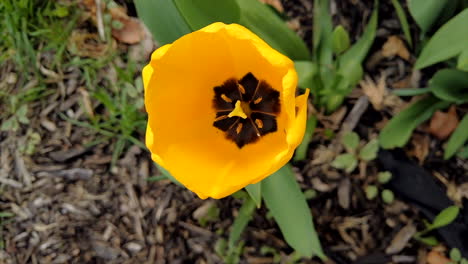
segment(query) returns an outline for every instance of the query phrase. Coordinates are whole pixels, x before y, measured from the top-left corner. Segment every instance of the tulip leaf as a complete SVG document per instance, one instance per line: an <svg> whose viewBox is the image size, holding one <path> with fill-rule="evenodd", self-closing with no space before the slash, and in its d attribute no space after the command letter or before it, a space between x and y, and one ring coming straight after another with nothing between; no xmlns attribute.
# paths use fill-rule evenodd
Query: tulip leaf
<svg viewBox="0 0 468 264"><path fill-rule="evenodd" d="M243 231L246 227L248 223L251 219L255 211L255 204L256 204L254 200L247 197L244 202L240 209L238 214L234 221L229 234L228 245L228 257L232 252L236 247L235 246L241 235Z"/></svg>
<svg viewBox="0 0 468 264"><path fill-rule="evenodd" d="M314 30L314 44L313 42L315 59L319 66L320 78L323 83L324 87L329 87L334 78L333 77L333 56L332 39L333 27L331 15L330 16L329 0L314 0L314 14L313 18Z"/></svg>
<svg viewBox="0 0 468 264"><path fill-rule="evenodd" d="M452 134L449 139L446 146L444 155L444 159L448 159L452 157L458 149L460 149L468 139L468 114L465 114L463 118L459 124L458 125L456 129Z"/></svg>
<svg viewBox="0 0 468 264"><path fill-rule="evenodd" d="M259 183L247 185L245 188L247 191L250 197L255 203L258 209L261 205L261 182L257 182Z"/></svg>
<svg viewBox="0 0 468 264"><path fill-rule="evenodd" d="M399 113L391 119L381 131L379 137L379 141L382 148L389 149L397 147L401 147L405 145L409 139L414 129L419 125L430 118L435 111L449 106L451 102L441 101L433 96L429 96L413 104Z"/></svg>
<svg viewBox="0 0 468 264"><path fill-rule="evenodd" d="M173 1L161 0L135 0L134 3L139 17L146 25L159 45L165 45L173 42L182 36L191 32L192 31L180 13Z"/></svg>
<svg viewBox="0 0 468 264"><path fill-rule="evenodd" d="M432 93L437 97L443 100L449 101L457 103L461 103L468 102L468 72L461 71L452 69L442 69L436 73L433 77L430 82L429 87Z"/></svg>
<svg viewBox="0 0 468 264"><path fill-rule="evenodd" d="M449 0L408 0L408 7L410 12L412 16L423 32L427 32L436 21L442 11Z"/></svg>
<svg viewBox="0 0 468 264"><path fill-rule="evenodd" d="M225 0L221 1L217 0L174 0L177 8L182 16L193 31L198 30L214 22L223 22L227 24L232 23L238 23L240 16L240 10L236 0Z"/></svg>
<svg viewBox="0 0 468 264"><path fill-rule="evenodd" d="M291 165L287 164L279 170L265 179L262 183L263 190L262 194L266 205L275 219L285 239L291 247L303 256L308 257L315 255L324 260L326 257L322 250L322 248L312 220L312 215L305 198L294 176Z"/></svg>
<svg viewBox="0 0 468 264"><path fill-rule="evenodd" d="M460 70L467 71L468 73L468 48L467 48L459 55L457 63L457 68Z"/></svg>
<svg viewBox="0 0 468 264"><path fill-rule="evenodd" d="M297 148L295 152L294 159L294 161L301 161L306 159L307 157L307 152L309 148L309 144L311 140L317 124L317 118L314 116L310 116L307 121L306 124L306 128L305 133L303 139L301 143Z"/></svg>
<svg viewBox="0 0 468 264"><path fill-rule="evenodd" d="M412 47L412 39L409 24L407 18L407 17L403 8L399 2L398 0L391 0L394 7L399 20L404 34L407 41L410 47Z"/></svg>
<svg viewBox="0 0 468 264"><path fill-rule="evenodd" d="M294 60L306 60L310 58L310 54L307 47L300 37L297 34L287 27L283 20L270 8L259 1L245 0L236 0L240 8L240 24L243 25L251 30L275 49Z"/></svg>
<svg viewBox="0 0 468 264"><path fill-rule="evenodd" d="M302 89L311 88L313 87L313 80L317 73L318 69L317 64L311 61L294 61L295 68L297 72L298 76L298 88Z"/></svg>
<svg viewBox="0 0 468 264"><path fill-rule="evenodd" d="M422 51L421 54L417 60L415 66L416 69L421 69L434 64L451 58L456 56L468 48L468 8L467 8L442 26L429 41Z"/></svg>

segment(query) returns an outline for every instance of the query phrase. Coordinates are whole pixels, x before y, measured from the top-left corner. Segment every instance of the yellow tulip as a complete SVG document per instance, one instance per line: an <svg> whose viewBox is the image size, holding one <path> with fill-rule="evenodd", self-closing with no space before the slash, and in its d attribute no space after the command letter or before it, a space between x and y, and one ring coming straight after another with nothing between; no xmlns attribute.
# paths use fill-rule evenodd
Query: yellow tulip
<svg viewBox="0 0 468 264"><path fill-rule="evenodd" d="M295 149L301 141L305 130L308 90L303 95L296 97L297 75L292 61L272 48L252 32L242 26L235 24L228 25L218 22L182 37L173 43L160 47L152 54L151 61L143 70L143 77L145 92L145 104L148 115L146 142L154 161L166 169L181 183L203 199L210 197L218 199L231 194L250 184L257 183L279 169L289 161Z"/></svg>

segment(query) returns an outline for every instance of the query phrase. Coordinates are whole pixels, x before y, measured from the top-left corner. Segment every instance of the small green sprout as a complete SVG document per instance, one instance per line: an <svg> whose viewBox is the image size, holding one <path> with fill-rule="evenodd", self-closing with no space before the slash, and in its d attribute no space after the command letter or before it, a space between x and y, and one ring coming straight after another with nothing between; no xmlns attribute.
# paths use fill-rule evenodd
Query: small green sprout
<svg viewBox="0 0 468 264"><path fill-rule="evenodd" d="M378 194L378 190L377 186L373 185L368 185L366 189L366 197L368 200L372 200L376 198Z"/></svg>
<svg viewBox="0 0 468 264"><path fill-rule="evenodd" d="M385 203L390 204L394 201L394 194L391 190L385 189L384 189L381 194L382 199Z"/></svg>
<svg viewBox="0 0 468 264"><path fill-rule="evenodd" d="M426 228L421 231L416 233L413 237L414 239L419 241L430 246L434 246L438 244L438 242L436 238L432 236L424 236L433 230L446 226L452 223L457 217L460 209L454 205L446 208L439 213L434 219L432 223L426 223Z"/></svg>
<svg viewBox="0 0 468 264"><path fill-rule="evenodd" d="M457 248L452 248L449 253L449 255L450 259L451 259L456 262L458 262L462 260L462 256L460 250Z"/></svg>
<svg viewBox="0 0 468 264"><path fill-rule="evenodd" d="M344 153L337 156L331 165L335 168L344 170L349 173L355 170L360 160L367 162L372 160L376 158L379 147L378 139L373 139L361 148L359 146L360 139L357 133L351 132L342 136L341 141L347 153Z"/></svg>

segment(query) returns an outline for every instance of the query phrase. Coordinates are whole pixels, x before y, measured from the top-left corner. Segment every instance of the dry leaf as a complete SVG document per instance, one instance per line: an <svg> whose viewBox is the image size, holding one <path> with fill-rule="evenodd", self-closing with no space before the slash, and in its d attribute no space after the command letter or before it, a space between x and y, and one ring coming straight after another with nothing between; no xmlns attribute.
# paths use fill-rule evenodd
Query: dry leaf
<svg viewBox="0 0 468 264"><path fill-rule="evenodd" d="M452 260L446 257L439 252L434 250L432 250L427 256L427 263L430 264L447 264L452 263Z"/></svg>
<svg viewBox="0 0 468 264"><path fill-rule="evenodd" d="M131 17L127 18L129 19L118 19L123 25L124 26L120 29L112 29L112 36L118 40L119 41L128 44L134 44L138 43L144 38L145 34L143 27L141 23L138 19Z"/></svg>
<svg viewBox="0 0 468 264"><path fill-rule="evenodd" d="M110 45L101 42L97 34L80 31L76 30L77 31L73 31L68 41L67 48L70 53L83 57L87 57L96 58L104 57L107 52L115 48L115 41Z"/></svg>
<svg viewBox="0 0 468 264"><path fill-rule="evenodd" d="M408 153L412 156L416 157L418 160L420 164L422 164L426 158L429 153L430 141L430 139L428 135L424 135L414 134L412 137L412 141L413 149Z"/></svg>
<svg viewBox="0 0 468 264"><path fill-rule="evenodd" d="M385 95L387 94L385 84L386 77L383 73L377 83L373 81L370 77L366 75L364 79L365 80L360 81L360 84L362 89L364 93L369 99L374 108L375 109L379 111L383 108L383 103Z"/></svg>
<svg viewBox="0 0 468 264"><path fill-rule="evenodd" d="M430 123L429 129L429 133L430 133L439 139L442 140L446 139L456 128L458 126L459 120L456 111L456 107L452 106L447 113L442 112L440 111L436 111L433 116Z"/></svg>
<svg viewBox="0 0 468 264"><path fill-rule="evenodd" d="M281 4L280 0L261 0L259 1L269 5L273 6L278 12L283 13L284 11L283 5Z"/></svg>
<svg viewBox="0 0 468 264"><path fill-rule="evenodd" d="M392 57L396 55L408 61L410 57L410 56L409 52L405 46L404 42L398 37L396 36L390 36L382 48L382 55L385 57Z"/></svg>
<svg viewBox="0 0 468 264"><path fill-rule="evenodd" d="M116 6L108 9L111 15L113 20L122 23L122 27L118 29L114 28L112 30L112 36L121 42L128 44L135 44L141 41L145 36L145 30L142 23L138 19L128 16L126 10L120 6Z"/></svg>

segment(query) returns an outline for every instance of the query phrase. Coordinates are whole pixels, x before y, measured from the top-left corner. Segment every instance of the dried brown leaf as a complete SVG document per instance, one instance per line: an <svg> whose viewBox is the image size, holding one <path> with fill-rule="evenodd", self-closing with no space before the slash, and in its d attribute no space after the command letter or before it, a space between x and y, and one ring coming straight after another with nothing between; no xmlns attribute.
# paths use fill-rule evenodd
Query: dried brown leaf
<svg viewBox="0 0 468 264"><path fill-rule="evenodd" d="M284 12L284 10L283 6L280 0L261 0L259 1L272 6L279 12L282 13Z"/></svg>
<svg viewBox="0 0 468 264"><path fill-rule="evenodd" d="M446 257L439 252L434 250L433 250L427 254L427 263L430 264L447 264L452 263L452 260Z"/></svg>
<svg viewBox="0 0 468 264"><path fill-rule="evenodd" d="M364 93L369 99L375 110L381 110L383 107L384 98L386 94L387 94L385 85L386 81L386 77L383 73L377 82L374 82L369 76L365 76L364 80L360 81L360 84L362 89Z"/></svg>
<svg viewBox="0 0 468 264"><path fill-rule="evenodd" d="M405 45L403 41L397 36L390 36L383 46L382 49L382 55L385 57L392 57L396 55L408 61L409 61L410 55L410 54Z"/></svg>
<svg viewBox="0 0 468 264"><path fill-rule="evenodd" d="M442 112L440 111L436 111L433 116L430 122L429 129L429 133L430 133L439 139L442 140L446 139L456 128L458 125L459 121L455 106L452 106L447 113Z"/></svg>

